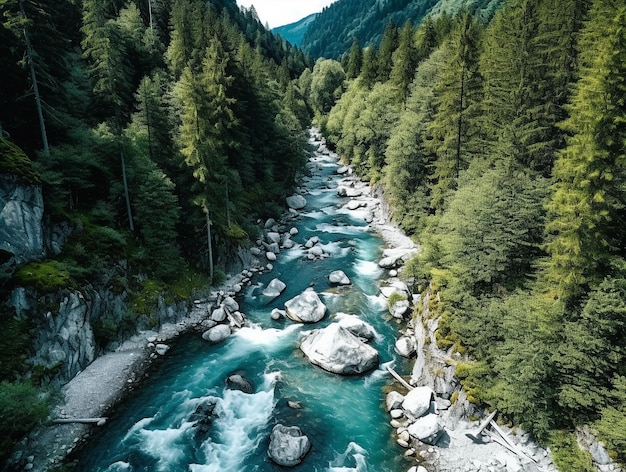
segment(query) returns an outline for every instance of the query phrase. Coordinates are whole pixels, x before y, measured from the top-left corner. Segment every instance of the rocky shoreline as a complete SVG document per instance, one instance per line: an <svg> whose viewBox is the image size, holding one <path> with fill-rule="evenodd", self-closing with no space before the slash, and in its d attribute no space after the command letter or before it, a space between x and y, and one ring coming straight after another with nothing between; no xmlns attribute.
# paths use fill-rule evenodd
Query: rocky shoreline
<svg viewBox="0 0 626 472"><path fill-rule="evenodd" d="M378 265L387 271L388 278L382 282L381 294L388 299L395 293L402 294L390 311L391 316L407 326L398 334L396 349L399 354L416 360L408 382L413 389L394 386L386 402L397 443L403 447L408 471L469 472L551 472L556 471L548 450L539 447L520 429L503 429L518 451L513 452L489 436L481 435L479 442L472 440L465 434L478 428L479 422L466 420L471 416L483 417L486 412L476 410L466 399L454 376L454 368L447 358L452 354L437 350L434 334L438 321L430 319L426 311L410 318L410 307L417 299L400 279L403 264L419 247L390 222L388 210L381 195L377 195L371 187L357 178L349 167L343 166L336 171L343 176L337 193L351 198L344 208L367 222L371 230L379 234L388 245ZM306 202L301 188L300 193L289 198L287 202L290 210L280 222L270 220L265 223L264 237L245 255L247 268L210 293L205 299L195 301L187 316L176 323L164 324L158 331L143 331L126 341L115 350L97 358L62 389L66 400L53 413L59 419L84 418L101 418L148 375L148 369L152 362L167 353L170 342L183 333L197 330L209 342L219 342L245 322L245 315L239 311L234 298L249 282L254 274L270 270L281 248L289 248L297 231L289 226ZM19 470L46 471L62 463L71 452L81 446L94 430L93 425L78 423L43 426L33 433L14 458ZM312 129L310 143L317 147L317 153L309 162L310 170L315 170L317 156L335 155L327 149L323 138ZM327 257L314 240L305 243L308 259ZM423 420L436 426L436 435L418 433L415 424ZM281 283L278 279L266 296L271 297L282 291ZM339 285L342 279L341 274L334 274ZM285 313L273 313L272 316L285 316ZM529 460L521 459L520 452Z"/></svg>

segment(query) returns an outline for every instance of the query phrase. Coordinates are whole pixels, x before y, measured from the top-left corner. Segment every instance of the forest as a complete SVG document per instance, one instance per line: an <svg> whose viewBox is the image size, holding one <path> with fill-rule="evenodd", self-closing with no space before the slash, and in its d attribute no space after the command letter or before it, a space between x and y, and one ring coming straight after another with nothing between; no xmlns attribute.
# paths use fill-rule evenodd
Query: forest
<svg viewBox="0 0 626 472"><path fill-rule="evenodd" d="M441 316L437 335L438 345L471 360L457 363L456 370L470 401L496 408L552 448L560 471L593 471L589 457L579 452L573 434L576 427L589 424L621 463L626 462L626 236L624 225L626 205L626 5L618 0L519 0L507 2L488 22L468 12L426 18L416 29L409 21L400 28L389 22L379 46L360 47L357 40L343 60L347 80L335 94L338 100L316 119L341 156L365 178L385 191L396 221L421 244L420 254L406 266L430 316ZM339 63L328 60L323 66L341 68Z"/></svg>
<svg viewBox="0 0 626 472"><path fill-rule="evenodd" d="M49 307L54 293L99 285L117 293L128 293L132 309L119 320L101 320L93 326L100 347L133 333L139 316L149 313L161 293L169 300L189 300L194 291L223 280L229 259L237 258L237 247L248 245L259 233L257 221L279 216L296 183L295 176L307 159L307 128L312 113L304 98L309 92L312 62L302 52L263 28L253 9L239 9L234 0L151 0L147 1L1 0L0 55L2 82L0 89L0 173L27 185L36 184L42 187L47 228L66 222L73 230L59 254L17 266L10 251L0 250L0 328L6 335L0 344L0 461L23 432L47 416L46 403L39 391L47 372L30 368L25 361L31 354L32 321L15 315L9 306L11 290L17 286L35 289Z"/></svg>

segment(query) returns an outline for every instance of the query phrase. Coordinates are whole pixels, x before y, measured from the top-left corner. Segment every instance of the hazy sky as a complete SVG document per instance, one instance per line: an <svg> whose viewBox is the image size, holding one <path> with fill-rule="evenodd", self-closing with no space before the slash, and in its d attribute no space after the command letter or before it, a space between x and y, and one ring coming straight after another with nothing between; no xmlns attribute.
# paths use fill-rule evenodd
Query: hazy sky
<svg viewBox="0 0 626 472"><path fill-rule="evenodd" d="M264 24L268 23L271 28L295 22L313 13L320 12L324 7L333 3L337 0L237 0L238 5L247 7L254 6L262 23Z"/></svg>

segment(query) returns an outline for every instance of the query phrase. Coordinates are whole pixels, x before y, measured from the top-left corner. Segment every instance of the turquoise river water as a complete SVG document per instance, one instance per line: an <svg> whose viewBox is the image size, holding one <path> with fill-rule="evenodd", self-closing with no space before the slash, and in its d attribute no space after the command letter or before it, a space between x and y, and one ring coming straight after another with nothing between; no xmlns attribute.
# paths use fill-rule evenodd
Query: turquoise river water
<svg viewBox="0 0 626 472"><path fill-rule="evenodd" d="M266 454L270 431L275 424L298 425L312 442L312 449L295 471L372 472L399 472L408 469L408 463L402 459L402 449L396 445L384 406L384 387L392 382L384 365L393 365L402 372L408 369L392 350L398 327L387 314L385 302L379 295L377 280L385 275L376 264L385 243L369 230L361 214L342 209L349 199L337 197L337 161L327 156L317 156L313 162L314 173L307 183L307 206L293 223L298 229L296 248L282 251L271 272L255 276L250 286L237 299L250 324L218 346L205 343L197 334L180 337L141 389L117 407L109 422L80 453L78 470L86 472L142 471L243 472L288 470L273 463ZM339 312L356 314L375 328L377 336L372 345L380 352L380 368L366 375L355 377L339 377L310 364L297 347L303 331L328 325ZM312 285L328 308L326 318L315 326L298 325L286 320L272 321L269 312ZM199 433L189 418L198 405L209 400L217 402L209 432ZM314 261L306 260L301 244L314 234L320 237L324 250L332 257ZM255 384L255 394L225 389L225 378L238 372ZM280 297L268 304L258 295L275 276L285 282L288 287ZM328 273L342 269L353 282L349 287L332 288L327 281ZM301 409L288 408L287 401L300 401Z"/></svg>

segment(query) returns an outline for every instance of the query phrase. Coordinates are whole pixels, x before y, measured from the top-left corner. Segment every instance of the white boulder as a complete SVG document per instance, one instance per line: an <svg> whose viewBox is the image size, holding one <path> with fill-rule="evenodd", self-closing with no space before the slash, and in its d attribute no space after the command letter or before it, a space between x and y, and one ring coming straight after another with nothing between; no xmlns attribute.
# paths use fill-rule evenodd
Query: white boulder
<svg viewBox="0 0 626 472"><path fill-rule="evenodd" d="M288 318L299 323L315 323L324 318L326 311L326 307L321 300L318 294L313 290L309 289L285 303L285 313Z"/></svg>
<svg viewBox="0 0 626 472"><path fill-rule="evenodd" d="M332 373L346 375L362 374L376 368L379 362L379 356L377 351L338 323L332 323L325 328L311 331L302 341L300 347L310 362Z"/></svg>
<svg viewBox="0 0 626 472"><path fill-rule="evenodd" d="M347 276L342 270L338 270L331 272L328 277L329 283L333 285L350 285L351 283L350 279Z"/></svg>
<svg viewBox="0 0 626 472"><path fill-rule="evenodd" d="M415 357L417 353L417 344L415 338L411 336L401 336L396 342L394 348L396 353L397 353L401 356L409 359Z"/></svg>
<svg viewBox="0 0 626 472"><path fill-rule="evenodd" d="M286 288L286 284L277 278L273 278L267 286L263 291L262 294L269 299L272 300L278 297Z"/></svg>
<svg viewBox="0 0 626 472"><path fill-rule="evenodd" d="M435 414L429 414L417 420L407 428L410 436L430 445L435 445L443 432L443 427L440 422L439 417Z"/></svg>
<svg viewBox="0 0 626 472"><path fill-rule="evenodd" d="M288 427L278 423L273 429L270 437L270 441L268 449L268 455L273 461L282 466L292 467L299 464L309 451L311 447L311 443L307 436L303 433L299 427L295 426Z"/></svg>
<svg viewBox="0 0 626 472"><path fill-rule="evenodd" d="M218 343L228 338L231 334L231 329L229 325L225 324L220 324L206 331L202 334L202 338L207 341L211 343Z"/></svg>
<svg viewBox="0 0 626 472"><path fill-rule="evenodd" d="M407 393L401 406L407 415L415 419L419 418L430 410L431 402L433 400L434 394L433 390L429 387L425 386L417 387Z"/></svg>
<svg viewBox="0 0 626 472"><path fill-rule="evenodd" d="M295 210L299 210L305 207L307 203L306 199L303 196L299 195L293 195L291 196L286 198L286 202L288 207Z"/></svg>
<svg viewBox="0 0 626 472"><path fill-rule="evenodd" d="M353 334L358 337L369 341L375 338L376 332L372 326L359 318L358 316L344 313L337 313L335 316L339 324L343 327L347 329Z"/></svg>

